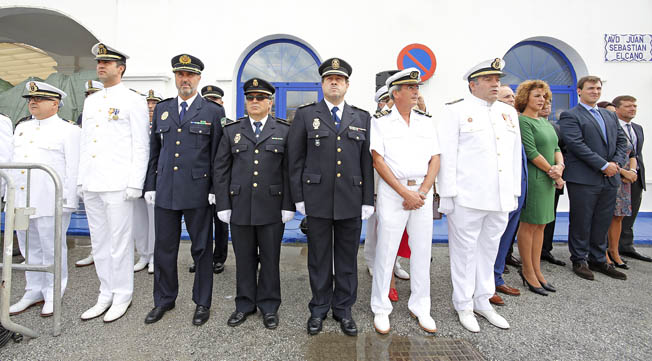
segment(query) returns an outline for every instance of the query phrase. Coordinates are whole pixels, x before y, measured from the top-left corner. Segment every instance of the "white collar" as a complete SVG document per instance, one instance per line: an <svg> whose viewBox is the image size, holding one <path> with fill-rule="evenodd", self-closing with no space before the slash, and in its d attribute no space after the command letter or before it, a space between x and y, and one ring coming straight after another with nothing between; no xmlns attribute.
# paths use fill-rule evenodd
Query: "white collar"
<svg viewBox="0 0 652 361"><path fill-rule="evenodd" d="M474 102L480 105L488 107L490 107L496 102L490 103L487 101L479 98L472 94L471 95L469 99Z"/></svg>
<svg viewBox="0 0 652 361"><path fill-rule="evenodd" d="M269 115L266 115L263 119L259 120L262 124L261 126L261 130L265 125L269 117ZM254 124L255 120L253 120L249 115L249 119L251 124L253 128L254 129L255 129L255 125Z"/></svg>
<svg viewBox="0 0 652 361"><path fill-rule="evenodd" d="M186 110L188 110L193 103L199 93L200 92L196 92L195 95L190 98L186 100L184 100L179 96L177 96L178 101L178 105L179 111L181 108L181 103L185 101L188 105Z"/></svg>
<svg viewBox="0 0 652 361"><path fill-rule="evenodd" d="M342 111L343 111L343 107L345 103L343 100L339 105L335 105L331 103L325 98L324 97L324 102L325 102L330 112L331 111L332 113L332 108L335 106L339 107L338 108L338 113Z"/></svg>

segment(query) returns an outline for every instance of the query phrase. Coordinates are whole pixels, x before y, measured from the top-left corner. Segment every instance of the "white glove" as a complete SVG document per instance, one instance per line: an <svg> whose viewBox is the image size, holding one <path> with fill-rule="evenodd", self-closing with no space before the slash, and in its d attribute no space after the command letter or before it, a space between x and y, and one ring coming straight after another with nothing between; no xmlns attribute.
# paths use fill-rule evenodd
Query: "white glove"
<svg viewBox="0 0 652 361"><path fill-rule="evenodd" d="M295 212L294 211L290 211L282 210L281 213L282 219L282 223L286 223L293 219L295 214Z"/></svg>
<svg viewBox="0 0 652 361"><path fill-rule="evenodd" d="M141 197L142 195L142 189L138 189L129 187L125 189L124 198L126 200L133 200Z"/></svg>
<svg viewBox="0 0 652 361"><path fill-rule="evenodd" d="M362 205L361 210L361 219L363 220L367 220L374 212L374 207L369 205Z"/></svg>
<svg viewBox="0 0 652 361"><path fill-rule="evenodd" d="M215 194L208 194L208 203L211 205L215 205L216 201L215 203Z"/></svg>
<svg viewBox="0 0 652 361"><path fill-rule="evenodd" d="M144 197L145 201L149 204L155 204L156 191L148 191L144 193Z"/></svg>
<svg viewBox="0 0 652 361"><path fill-rule="evenodd" d="M519 197L514 197L514 205L512 211L516 210L518 207L518 203Z"/></svg>
<svg viewBox="0 0 652 361"><path fill-rule="evenodd" d="M303 201L301 202L299 202L295 203L296 210L300 213L305 216L307 216L305 209L305 202Z"/></svg>
<svg viewBox="0 0 652 361"><path fill-rule="evenodd" d="M455 205L454 204L454 198L452 197L442 197L441 196L438 210L440 213L449 214L453 213Z"/></svg>
<svg viewBox="0 0 652 361"><path fill-rule="evenodd" d="M77 209L70 207L63 207L63 212L66 213L72 213Z"/></svg>
<svg viewBox="0 0 652 361"><path fill-rule="evenodd" d="M227 210L225 210L217 212L218 219L223 222L229 224L232 211L229 209Z"/></svg>
<svg viewBox="0 0 652 361"><path fill-rule="evenodd" d="M83 194L82 185L78 185L77 187L77 191L76 192L77 196L81 199L83 199Z"/></svg>

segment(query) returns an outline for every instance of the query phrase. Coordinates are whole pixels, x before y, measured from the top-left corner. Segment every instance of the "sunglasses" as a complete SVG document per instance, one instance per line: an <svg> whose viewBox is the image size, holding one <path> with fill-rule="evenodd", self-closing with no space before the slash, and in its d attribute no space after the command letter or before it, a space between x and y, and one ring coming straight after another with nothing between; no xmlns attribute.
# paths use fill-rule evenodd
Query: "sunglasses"
<svg viewBox="0 0 652 361"><path fill-rule="evenodd" d="M258 94L260 95L247 95L245 96L246 100L250 101L254 100L261 101L268 99L269 99L269 96Z"/></svg>

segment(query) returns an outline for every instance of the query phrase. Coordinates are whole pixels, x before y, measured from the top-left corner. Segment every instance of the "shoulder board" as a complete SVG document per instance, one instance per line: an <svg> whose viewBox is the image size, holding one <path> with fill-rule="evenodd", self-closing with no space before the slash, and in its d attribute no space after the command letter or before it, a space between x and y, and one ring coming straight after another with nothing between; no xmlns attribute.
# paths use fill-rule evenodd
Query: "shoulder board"
<svg viewBox="0 0 652 361"><path fill-rule="evenodd" d="M279 123L289 126L291 125L291 122L285 119L276 117L275 120Z"/></svg>
<svg viewBox="0 0 652 361"><path fill-rule="evenodd" d="M373 115L375 118L379 118L389 114L392 112L392 109L388 109L390 110L382 110L377 112Z"/></svg>
<svg viewBox="0 0 652 361"><path fill-rule="evenodd" d="M220 104L212 101L208 100L202 97L202 99L204 99L204 102L207 103L211 103L217 106L219 107L217 108L223 108L223 105Z"/></svg>
<svg viewBox="0 0 652 361"><path fill-rule="evenodd" d="M235 124L240 122L243 118L237 119L238 120L233 120L226 118L222 118L221 123L222 123L222 127L224 127Z"/></svg>
<svg viewBox="0 0 652 361"><path fill-rule="evenodd" d="M63 121L73 125L77 125L77 123L75 121L62 119Z"/></svg>
<svg viewBox="0 0 652 361"><path fill-rule="evenodd" d="M317 103L316 101L315 102L307 103L299 106L296 108L301 108L309 106Z"/></svg>
<svg viewBox="0 0 652 361"><path fill-rule="evenodd" d="M0 113L0 116L4 116L8 118L9 118L6 114L2 113Z"/></svg>
<svg viewBox="0 0 652 361"><path fill-rule="evenodd" d="M20 119L16 122L15 127L19 125L21 123L26 121L31 120L32 115L29 115Z"/></svg>
<svg viewBox="0 0 652 361"><path fill-rule="evenodd" d="M161 103L175 99L174 97L169 97L171 98L167 98L160 101L159 103Z"/></svg>
<svg viewBox="0 0 652 361"><path fill-rule="evenodd" d="M352 108L362 111L366 113L368 113L368 111L366 110L353 105L350 105Z"/></svg>
<svg viewBox="0 0 652 361"><path fill-rule="evenodd" d="M427 117L432 117L432 115L417 108L412 109L417 113L423 115Z"/></svg>
<svg viewBox="0 0 652 361"><path fill-rule="evenodd" d="M446 105L451 105L459 102L465 99L463 98L462 98L446 103L444 104Z"/></svg>

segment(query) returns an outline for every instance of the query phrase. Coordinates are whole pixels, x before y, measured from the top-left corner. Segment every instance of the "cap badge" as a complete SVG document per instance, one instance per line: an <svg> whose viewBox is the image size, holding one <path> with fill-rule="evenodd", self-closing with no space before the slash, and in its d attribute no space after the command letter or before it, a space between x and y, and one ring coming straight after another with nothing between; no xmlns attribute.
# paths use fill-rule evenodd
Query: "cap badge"
<svg viewBox="0 0 652 361"><path fill-rule="evenodd" d="M165 120L167 119L169 114L168 111L164 111L166 112L162 113L161 118L161 120Z"/></svg>
<svg viewBox="0 0 652 361"><path fill-rule="evenodd" d="M413 79L417 79L419 75L419 72L417 71L412 71L410 74L410 78Z"/></svg>
<svg viewBox="0 0 652 361"><path fill-rule="evenodd" d="M491 67L496 70L500 70L501 60L500 58L497 58L492 62Z"/></svg>
<svg viewBox="0 0 652 361"><path fill-rule="evenodd" d="M320 126L320 122L319 118L314 118L313 123L313 127L316 131Z"/></svg>
<svg viewBox="0 0 652 361"><path fill-rule="evenodd" d="M98 55L105 55L107 54L107 50L104 44L99 44L98 47Z"/></svg>
<svg viewBox="0 0 652 361"><path fill-rule="evenodd" d="M333 59L331 64L333 69L338 69L340 66L340 61L337 59Z"/></svg>
<svg viewBox="0 0 652 361"><path fill-rule="evenodd" d="M240 133L236 133L234 137L234 143L237 143L235 144L239 143L239 142L241 139L241 135Z"/></svg>
<svg viewBox="0 0 652 361"><path fill-rule="evenodd" d="M252 85L253 83L253 86L257 87L259 84L257 79L254 79Z"/></svg>
<svg viewBox="0 0 652 361"><path fill-rule="evenodd" d="M149 97L154 97L154 92L151 88L149 91Z"/></svg>
<svg viewBox="0 0 652 361"><path fill-rule="evenodd" d="M30 92L34 92L38 91L38 87L36 86L35 82L30 82L29 87Z"/></svg>
<svg viewBox="0 0 652 361"><path fill-rule="evenodd" d="M180 63L183 64L190 64L191 62L191 60L189 56L187 55L182 55L179 59Z"/></svg>
<svg viewBox="0 0 652 361"><path fill-rule="evenodd" d="M212 91L212 87L210 86L208 86L207 89L207 91Z"/></svg>

